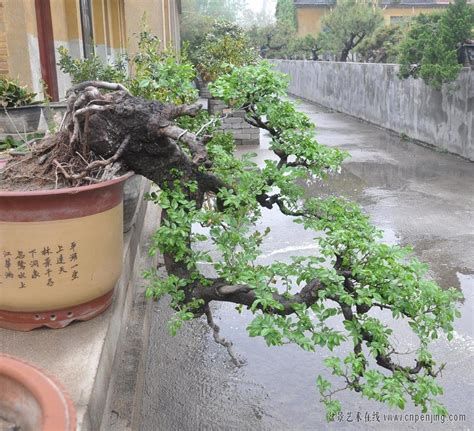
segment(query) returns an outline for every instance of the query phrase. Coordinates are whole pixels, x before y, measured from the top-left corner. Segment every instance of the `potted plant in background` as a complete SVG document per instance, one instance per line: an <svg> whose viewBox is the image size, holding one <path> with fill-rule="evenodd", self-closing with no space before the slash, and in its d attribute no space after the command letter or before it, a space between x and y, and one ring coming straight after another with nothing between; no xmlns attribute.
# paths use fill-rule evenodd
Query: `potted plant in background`
<svg viewBox="0 0 474 431"><path fill-rule="evenodd" d="M42 108L39 102L34 102L34 98L36 97L36 93L31 92L26 86L22 86L18 81L7 77L0 77L0 102L2 109L0 112L0 134L5 135L13 135L26 134L32 132L36 132L40 121Z"/></svg>
<svg viewBox="0 0 474 431"><path fill-rule="evenodd" d="M216 20L211 29L198 49L196 67L199 72L202 81L201 88L201 97L208 99L208 112L212 115L224 115L221 126L224 131L231 132L237 145L254 145L259 143L260 130L245 121L245 112L238 106L229 106L220 99L214 96L207 86L221 76L230 73L234 68L256 63L258 56L247 35L241 27L234 23L224 20Z"/></svg>
<svg viewBox="0 0 474 431"><path fill-rule="evenodd" d="M256 50L252 46L250 41L244 30L238 25L226 20L216 20L200 45L197 49L196 60L196 65L201 81L201 97L212 99L212 97L207 90L207 85L217 79L218 77L231 71L233 67L243 66L255 63L258 57Z"/></svg>

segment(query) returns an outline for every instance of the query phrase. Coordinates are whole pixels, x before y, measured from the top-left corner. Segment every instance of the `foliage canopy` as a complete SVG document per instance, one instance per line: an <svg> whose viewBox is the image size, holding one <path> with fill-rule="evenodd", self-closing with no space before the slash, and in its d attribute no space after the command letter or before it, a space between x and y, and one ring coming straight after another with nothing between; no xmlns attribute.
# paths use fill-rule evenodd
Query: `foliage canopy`
<svg viewBox="0 0 474 431"><path fill-rule="evenodd" d="M243 66L255 62L258 57L257 53L251 45L247 35L243 29L238 25L229 21L223 20L216 20L211 29L198 49L197 58L197 68L200 73L202 78L206 81L212 81L222 74L229 72L233 66Z"/></svg>
<svg viewBox="0 0 474 431"><path fill-rule="evenodd" d="M161 251L164 255L169 278L162 279L152 270L146 274L150 282L146 296L159 298L168 293L176 313L169 326L174 334L184 322L203 314L210 315L209 303L213 301L235 302L240 311L245 306L254 317L248 328L249 336L262 336L270 347L292 342L308 352L326 348L331 352L324 362L331 373L342 381L342 387L336 388L321 375L316 380L329 420L342 408L334 395L341 390L352 390L366 397L403 409L409 400L425 412L430 410L437 414L445 414L445 410L436 398L443 390L435 380L444 365L438 368L428 346L442 331L451 339L459 294L455 289L443 290L426 276L427 267L411 255L411 249L381 243L382 234L356 204L337 197L307 197L305 181L325 178L338 172L347 154L320 144L314 138L314 125L285 98L288 78L273 71L269 64L263 63L234 68L210 85L211 92L231 106L245 110L247 122L266 130L271 136L270 149L277 156L258 167L254 160L255 154L249 153L235 157L232 136L213 131L210 123L194 125L193 130L213 137L205 143L210 163L200 171L213 176L212 185L188 177L185 171L174 170L173 178L160 185L161 192L149 195L163 209L162 224L153 239L152 254ZM260 247L268 239L270 231L262 217L262 208L280 211L305 228L314 231L319 251L316 255L293 257L291 263L276 261L265 266L259 261ZM413 364L402 364L394 330L385 321L391 318L404 319L418 339L419 344L412 358ZM212 269L213 277L205 276L201 270L201 263Z"/></svg>
<svg viewBox="0 0 474 431"><path fill-rule="evenodd" d="M36 94L30 91L27 87L20 84L18 80L8 78L8 77L0 76L0 104L3 108L12 107L17 107L29 104L34 100Z"/></svg>
<svg viewBox="0 0 474 431"><path fill-rule="evenodd" d="M315 37L310 35L299 37L294 29L290 26L279 22L262 27L254 26L247 30L248 35L251 43L259 52L261 57L264 58L309 59L316 60L319 49L318 43Z"/></svg>
<svg viewBox="0 0 474 431"><path fill-rule="evenodd" d="M399 46L404 36L404 32L402 26L398 25L391 25L387 26L380 26L369 36L364 39L356 49L357 53L361 55L362 59L361 60L365 62L388 63L396 63L398 58Z"/></svg>
<svg viewBox="0 0 474 431"><path fill-rule="evenodd" d="M373 32L383 21L382 15L379 9L371 4L356 2L353 0L340 0L332 11L323 17L322 22L322 31L317 38L324 52L329 52L338 56L338 61L347 61L348 55L362 40Z"/></svg>
<svg viewBox="0 0 474 431"><path fill-rule="evenodd" d="M293 0L277 0L276 8L275 11L275 15L277 23L283 25L290 27L292 30L296 31L297 27L297 23L296 12Z"/></svg>
<svg viewBox="0 0 474 431"><path fill-rule="evenodd" d="M103 61L99 56L95 55L87 59L74 59L65 47L59 47L58 51L60 55L59 65L62 71L69 74L74 85L86 81L95 81L118 82L125 84L135 96L159 100L164 102L180 104L194 102L197 98L197 92L192 83L196 76L196 71L187 57L185 49L181 55L177 55L172 48L162 49L160 40L150 32L144 24L138 36L138 52L129 61L128 69L132 71L131 77L128 73L124 55L118 62L110 64Z"/></svg>
<svg viewBox="0 0 474 431"><path fill-rule="evenodd" d="M456 0L454 4L450 4L446 10L438 14L420 15L413 19L406 37L401 43L400 52L400 77L405 78L412 76L416 78L421 77L427 84L439 89L443 83L451 82L457 78L462 67L458 62L458 50L461 44L473 37L474 21L474 6L467 4L466 0Z"/></svg>

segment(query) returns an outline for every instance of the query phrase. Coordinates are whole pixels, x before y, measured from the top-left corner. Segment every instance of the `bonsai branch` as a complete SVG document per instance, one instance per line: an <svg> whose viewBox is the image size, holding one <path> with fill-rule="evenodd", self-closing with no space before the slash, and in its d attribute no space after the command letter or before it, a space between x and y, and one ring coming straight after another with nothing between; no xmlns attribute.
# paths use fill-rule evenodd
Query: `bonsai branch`
<svg viewBox="0 0 474 431"><path fill-rule="evenodd" d="M212 329L215 342L225 347L233 363L238 367L242 367L245 363L245 361L238 358L233 350L233 346L232 342L224 338L220 334L220 329L218 325L214 322L213 317L209 305L205 305L204 311L207 319L208 326Z"/></svg>
<svg viewBox="0 0 474 431"><path fill-rule="evenodd" d="M67 96L74 92L80 92L88 87L92 87L99 88L107 90L116 91L120 90L129 93L129 91L126 87L119 83L113 83L102 81L84 81L71 88L67 93Z"/></svg>

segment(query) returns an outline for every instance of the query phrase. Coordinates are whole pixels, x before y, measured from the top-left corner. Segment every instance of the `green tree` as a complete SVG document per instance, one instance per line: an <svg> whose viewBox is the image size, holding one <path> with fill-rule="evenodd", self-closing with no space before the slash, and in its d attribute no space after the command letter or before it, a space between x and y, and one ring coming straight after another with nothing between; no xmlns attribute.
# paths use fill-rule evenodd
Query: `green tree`
<svg viewBox="0 0 474 431"><path fill-rule="evenodd" d="M383 22L383 18L379 9L370 4L358 2L354 0L340 0L332 11L323 17L322 22L322 32L319 34L318 41L323 50L338 56L338 60L343 62L347 61L349 53L362 42L364 38L372 34L379 25Z"/></svg>
<svg viewBox="0 0 474 431"><path fill-rule="evenodd" d="M307 35L303 37L296 37L290 40L287 50L288 52L288 57L291 59L305 59L318 60L318 54L320 50L320 47L317 40L313 35Z"/></svg>
<svg viewBox="0 0 474 431"><path fill-rule="evenodd" d="M458 62L458 49L461 44L472 37L472 30L474 26L474 6L466 4L466 0L456 0L455 4L450 4L444 12L436 14L420 15L413 19L406 37L402 42L400 48L400 77L405 78L412 76L416 78L421 77L427 84L439 89L445 83L455 80L463 67Z"/></svg>
<svg viewBox="0 0 474 431"><path fill-rule="evenodd" d="M287 58L292 41L296 39L296 33L292 27L284 23L276 23L263 27L255 26L251 27L247 32L250 42L258 51L262 58Z"/></svg>
<svg viewBox="0 0 474 431"><path fill-rule="evenodd" d="M247 0L182 0L181 31L181 39L189 48L189 57L195 62L197 49L204 41L206 35L211 30L212 26L216 19L222 19L237 23L246 14L247 8Z"/></svg>
<svg viewBox="0 0 474 431"><path fill-rule="evenodd" d="M282 24L296 30L297 26L296 12L293 0L278 0L276 6L275 15L277 23Z"/></svg>
<svg viewBox="0 0 474 431"><path fill-rule="evenodd" d="M269 64L263 63L234 69L210 85L210 91L231 106L245 109L246 121L267 131L271 135L270 148L275 157L258 166L252 153L236 158L231 136L217 133L203 144L189 132L187 138L192 152L201 147L199 176L173 163L174 170L167 174L160 171L160 193L150 197L163 208L161 225L153 239L152 252L163 252L169 278L157 278L153 270L146 274L150 281L147 296L158 298L168 293L176 313L170 324L170 331L174 334L185 321L204 314L215 333L215 338L227 347L235 363L239 364L228 342L221 339L213 322L209 302L220 301L235 303L241 312L244 306L255 316L247 328L249 335L263 337L270 347L292 343L309 352L326 348L330 352L324 362L333 375L341 380L341 386L336 388L320 375L316 382L330 419L342 408L334 395L342 390L351 390L365 397L403 409L409 399L424 412L430 410L436 414L447 414L436 398L443 393L436 379L444 365L437 366L428 345L444 331L450 340L453 335L453 319L457 316L456 301L461 295L454 289L444 290L426 276L427 267L410 255L410 249L380 243L382 232L375 228L357 205L335 197L308 197L303 181L317 178L321 180L339 170L346 154L318 143L314 136L314 126L306 115L297 111L292 103L284 99L287 78L272 71ZM291 263L275 262L265 265L259 261L261 243L272 240L262 218L262 208L279 211L307 229L322 233L313 235L320 250L314 255L293 257ZM394 330L376 310L381 310L392 317L405 320L419 341L413 364L399 355ZM199 267L203 261L215 276L205 276ZM344 354L338 348L345 344Z"/></svg>
<svg viewBox="0 0 474 431"><path fill-rule="evenodd" d="M202 78L206 81L213 81L219 76L228 72L235 66L242 66L256 62L258 56L256 51L252 46L248 37L244 30L238 25L229 21L223 20L216 20L213 25L210 31L206 36L202 44L198 47L196 59L196 66Z"/></svg>
<svg viewBox="0 0 474 431"><path fill-rule="evenodd" d="M399 50L399 46L404 36L403 28L399 25L390 25L388 26L380 26L369 36L362 41L356 49L356 52L362 57L362 61L366 62L387 63L396 63L398 58Z"/></svg>

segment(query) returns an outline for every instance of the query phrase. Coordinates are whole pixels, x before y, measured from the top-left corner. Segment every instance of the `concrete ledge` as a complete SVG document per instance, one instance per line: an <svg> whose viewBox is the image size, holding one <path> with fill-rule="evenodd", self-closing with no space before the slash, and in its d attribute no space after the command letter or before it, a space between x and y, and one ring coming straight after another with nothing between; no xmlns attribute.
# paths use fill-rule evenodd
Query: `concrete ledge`
<svg viewBox="0 0 474 431"><path fill-rule="evenodd" d="M150 247L151 238L157 226L157 221L160 217L160 209L155 205L150 204L147 214L139 248L139 253L135 269L134 283L135 289L128 289L132 297L129 301L132 305L121 333L119 345L116 352L105 406L100 429L102 431L124 431L139 430L141 418L140 411L144 394L145 371L147 362L150 325L152 317L154 302L146 299L141 288L147 284L141 275L144 269L158 266L158 260L161 256L149 256L148 251Z"/></svg>
<svg viewBox="0 0 474 431"><path fill-rule="evenodd" d="M153 205L143 200L143 195L150 187L148 182L144 182L142 187L139 206L136 213L134 226L124 237L123 272L116 286L113 303L107 311L91 321L74 323L64 329L54 330L43 328L24 333L0 329L0 351L19 357L41 367L54 376L64 386L71 397L77 410L78 431L94 431L99 430L105 406L115 356L123 338L136 294L140 286L136 283L140 276L138 263L143 249L139 248L140 243L157 227L159 220L152 217L145 233L144 228L145 218L149 211L156 211Z"/></svg>

